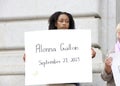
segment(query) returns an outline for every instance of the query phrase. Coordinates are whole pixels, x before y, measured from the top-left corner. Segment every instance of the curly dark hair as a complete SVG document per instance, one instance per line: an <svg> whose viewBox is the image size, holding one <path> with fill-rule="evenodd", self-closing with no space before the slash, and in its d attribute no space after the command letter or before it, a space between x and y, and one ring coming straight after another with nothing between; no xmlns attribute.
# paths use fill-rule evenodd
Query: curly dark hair
<svg viewBox="0 0 120 86"><path fill-rule="evenodd" d="M72 15L70 13L58 11L59 12L56 12L50 16L48 23L49 21L49 30L57 29L57 27L55 25L56 21L57 23L58 17L62 14L66 14L69 18L69 28L67 29L75 29L75 25Z"/></svg>

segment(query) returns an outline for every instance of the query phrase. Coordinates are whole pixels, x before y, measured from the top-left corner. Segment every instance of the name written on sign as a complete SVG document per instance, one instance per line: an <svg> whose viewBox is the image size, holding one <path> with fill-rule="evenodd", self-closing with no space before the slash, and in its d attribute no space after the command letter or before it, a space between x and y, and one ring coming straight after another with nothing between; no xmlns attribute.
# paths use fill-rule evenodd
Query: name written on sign
<svg viewBox="0 0 120 86"><path fill-rule="evenodd" d="M36 52L36 53L47 52L56 52L57 50L57 48L55 47L45 47L41 44L36 44L35 48ZM69 43L70 44L60 43L59 48L60 51L66 51L75 50L79 50L79 47L77 46L73 46L73 45Z"/></svg>
<svg viewBox="0 0 120 86"><path fill-rule="evenodd" d="M36 44L35 49L37 54L38 53L42 53L49 52L47 53L52 52L57 52L57 50L60 50L61 52L64 51L74 51L79 50L79 47L70 43L66 44L67 43L61 43L60 42L59 47L55 48L57 47L46 47L42 44L38 44L40 43ZM51 60L45 59L47 60L43 59L45 60L39 60L38 62L40 66L46 67L46 65L55 64L68 63L69 63L73 62L71 63L75 62L79 62L80 60L80 58L78 57L68 57L70 58L66 57L68 58L57 59L53 58L55 59L49 59Z"/></svg>

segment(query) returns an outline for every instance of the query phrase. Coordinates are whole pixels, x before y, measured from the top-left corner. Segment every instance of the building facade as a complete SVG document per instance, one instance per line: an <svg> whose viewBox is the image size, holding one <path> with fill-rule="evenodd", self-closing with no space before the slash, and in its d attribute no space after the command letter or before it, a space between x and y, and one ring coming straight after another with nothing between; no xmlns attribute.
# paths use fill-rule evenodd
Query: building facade
<svg viewBox="0 0 120 86"><path fill-rule="evenodd" d="M24 86L25 81L25 68L24 64L25 64L22 58L24 53L24 32L28 31L41 30L47 30L48 28L48 17L56 11L65 11L71 13L75 19L76 29L90 29L92 33L92 44L97 47L95 47L95 49L97 53L96 57L93 60L93 83L83 83L80 85L85 86L105 86L105 82L101 79L100 74L101 71L103 67L103 64L104 58L108 50L112 49L116 41L116 36L115 29L116 25L120 20L120 15L119 17L120 12L119 5L120 0L67 0L57 0L57 3L56 0L1 0L0 3L0 86Z"/></svg>

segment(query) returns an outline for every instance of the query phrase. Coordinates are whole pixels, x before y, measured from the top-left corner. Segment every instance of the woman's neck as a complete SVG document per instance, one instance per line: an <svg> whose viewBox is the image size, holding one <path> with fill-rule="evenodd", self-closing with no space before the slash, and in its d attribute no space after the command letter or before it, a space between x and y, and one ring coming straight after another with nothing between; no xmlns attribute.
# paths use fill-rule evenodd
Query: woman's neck
<svg viewBox="0 0 120 86"><path fill-rule="evenodd" d="M120 39L118 39L119 44L120 43Z"/></svg>

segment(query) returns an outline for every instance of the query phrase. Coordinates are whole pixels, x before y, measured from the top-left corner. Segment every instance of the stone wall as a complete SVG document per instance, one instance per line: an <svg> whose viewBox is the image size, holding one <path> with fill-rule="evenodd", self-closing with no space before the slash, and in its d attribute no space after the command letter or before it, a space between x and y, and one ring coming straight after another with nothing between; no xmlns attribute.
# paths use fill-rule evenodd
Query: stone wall
<svg viewBox="0 0 120 86"><path fill-rule="evenodd" d="M102 9L102 7L105 7L107 3L107 0L76 0L78 1L72 0L56 0L50 0L52 1L46 0L1 0L0 3L0 53L0 86L24 86L25 75L24 66L24 62L22 58L24 53L24 32L28 31L39 30L47 30L48 28L48 17L56 11L64 11L68 12L72 14L75 20L76 25L76 29L91 29L92 35L92 43L98 45L96 46L104 47L101 49L95 48L97 55L93 60L93 83L81 83L82 86L104 86L105 82L101 80L100 73L103 67L103 61L102 54L106 49L106 48L103 44L107 45L104 38L105 34L103 33L103 29L105 29L107 20L106 17L106 12L107 8ZM106 19L104 21L103 17L104 18Z"/></svg>

